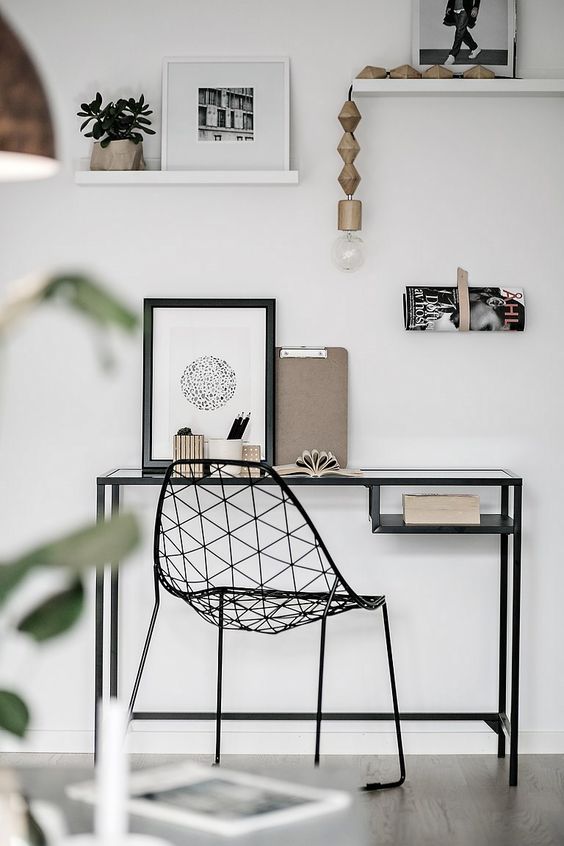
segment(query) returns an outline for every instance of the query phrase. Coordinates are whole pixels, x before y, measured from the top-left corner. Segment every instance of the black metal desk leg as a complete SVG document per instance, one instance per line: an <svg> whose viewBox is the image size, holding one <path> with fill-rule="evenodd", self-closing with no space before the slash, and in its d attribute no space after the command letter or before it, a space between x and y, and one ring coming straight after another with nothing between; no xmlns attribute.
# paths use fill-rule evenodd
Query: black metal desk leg
<svg viewBox="0 0 564 846"><path fill-rule="evenodd" d="M111 562L112 570L111 574L110 609L110 697L117 697L118 693L118 648L119 626L119 579L118 566L119 562ZM117 485L112 485L111 506L111 512L113 517L119 513L120 499L120 487Z"/></svg>
<svg viewBox="0 0 564 846"><path fill-rule="evenodd" d="M381 491L380 486L372 485L369 489L369 504L370 516L372 524L372 531L375 533L380 526L381 520L381 516L380 512L381 508Z"/></svg>
<svg viewBox="0 0 564 846"><path fill-rule="evenodd" d="M513 547L513 596L512 619L512 643L511 704L510 722L511 726L510 743L510 786L516 786L518 782L518 748L519 726L519 673L520 639L521 561L522 486L514 486L514 524Z"/></svg>
<svg viewBox="0 0 564 846"><path fill-rule="evenodd" d="M500 539L500 592L499 623L500 627L499 638L499 659L498 682L499 695L498 702L498 711L500 715L506 713L507 703L507 622L508 598L508 536L501 534ZM504 727L500 723L498 737L498 758L504 758L506 745ZM508 487L501 487L501 516L508 516L508 508L509 492Z"/></svg>
<svg viewBox="0 0 564 846"><path fill-rule="evenodd" d="M94 714L94 752L95 754L98 726L98 704L103 695L104 681L104 569L100 568L96 571L95 582L95 691ZM97 483L97 509L96 516L97 522L103 522L105 518L105 486Z"/></svg>

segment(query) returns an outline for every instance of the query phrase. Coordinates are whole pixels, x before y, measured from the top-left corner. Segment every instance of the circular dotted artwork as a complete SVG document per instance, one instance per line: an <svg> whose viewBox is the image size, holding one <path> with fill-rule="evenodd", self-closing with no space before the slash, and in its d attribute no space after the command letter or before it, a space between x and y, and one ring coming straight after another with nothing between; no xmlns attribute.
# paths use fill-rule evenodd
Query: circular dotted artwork
<svg viewBox="0 0 564 846"><path fill-rule="evenodd" d="M185 399L201 411L214 411L224 406L234 395L236 388L236 375L234 370L225 360L209 355L204 355L191 362L185 369L180 381L180 386Z"/></svg>

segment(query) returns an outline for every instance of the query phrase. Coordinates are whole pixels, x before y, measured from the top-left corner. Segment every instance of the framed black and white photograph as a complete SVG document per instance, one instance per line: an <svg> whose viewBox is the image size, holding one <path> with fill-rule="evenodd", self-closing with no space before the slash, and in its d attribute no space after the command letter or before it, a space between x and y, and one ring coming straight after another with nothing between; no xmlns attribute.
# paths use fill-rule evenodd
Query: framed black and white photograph
<svg viewBox="0 0 564 846"><path fill-rule="evenodd" d="M254 88L215 88L203 87L198 89L198 141L203 142L254 142Z"/></svg>
<svg viewBox="0 0 564 846"><path fill-rule="evenodd" d="M274 451L274 387L275 299L145 299L144 305L143 438L143 470L165 469L172 461L173 437L180 428L187 427L206 438L226 438L234 419L242 412L251 414L245 438L249 443L261 445L263 458L272 463Z"/></svg>
<svg viewBox="0 0 564 846"><path fill-rule="evenodd" d="M413 63L420 71L437 64L448 67L457 75L477 65L484 65L500 77L513 77L515 73L515 45L516 23L515 0L413 0Z"/></svg>
<svg viewBox="0 0 564 846"><path fill-rule="evenodd" d="M289 155L289 60L285 58L177 58L164 60L163 75L162 170L288 170L290 166Z"/></svg>

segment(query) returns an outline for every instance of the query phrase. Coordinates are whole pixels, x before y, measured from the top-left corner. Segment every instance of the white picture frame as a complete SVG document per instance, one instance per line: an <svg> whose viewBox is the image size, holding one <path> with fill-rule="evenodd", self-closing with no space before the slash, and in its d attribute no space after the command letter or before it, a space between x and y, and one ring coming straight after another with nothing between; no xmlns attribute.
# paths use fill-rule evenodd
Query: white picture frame
<svg viewBox="0 0 564 846"><path fill-rule="evenodd" d="M449 67L456 76L480 64L495 72L496 76L513 78L515 73L516 21L516 0L465 0L464 4L479 6L474 27L468 30L471 39L477 44L481 51L474 59L470 59L471 48L463 42L454 64ZM412 65L421 72L434 65L445 65L455 43L456 26L444 24L447 14L454 0L413 0L413 26Z"/></svg>
<svg viewBox="0 0 564 846"><path fill-rule="evenodd" d="M162 103L162 129L161 170L254 171L286 171L290 169L290 100L289 59L285 57L171 57L163 60ZM207 110L215 113L215 121L223 117L223 125L218 127L217 138L212 137L205 140L201 137L200 118L204 105L200 100L201 92L217 92L219 106L210 106ZM229 133L232 124L241 127L241 109L231 108L232 102L222 102L225 97L235 97L240 90L250 90L252 94L252 108L242 116L251 121L251 132ZM228 143L233 137L241 143Z"/></svg>

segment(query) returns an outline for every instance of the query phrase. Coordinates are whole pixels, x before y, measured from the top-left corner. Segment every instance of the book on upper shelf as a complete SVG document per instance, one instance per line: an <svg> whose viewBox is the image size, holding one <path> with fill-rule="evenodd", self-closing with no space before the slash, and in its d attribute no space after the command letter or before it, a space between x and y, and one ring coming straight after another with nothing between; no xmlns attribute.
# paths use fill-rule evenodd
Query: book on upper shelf
<svg viewBox="0 0 564 846"><path fill-rule="evenodd" d="M275 471L281 476L298 475L305 475L319 478L330 475L350 477L356 477L363 476L363 471L345 468L341 468L337 459L330 451L326 451L314 449L312 450L305 450L296 460L294 464L281 465L274 467Z"/></svg>

